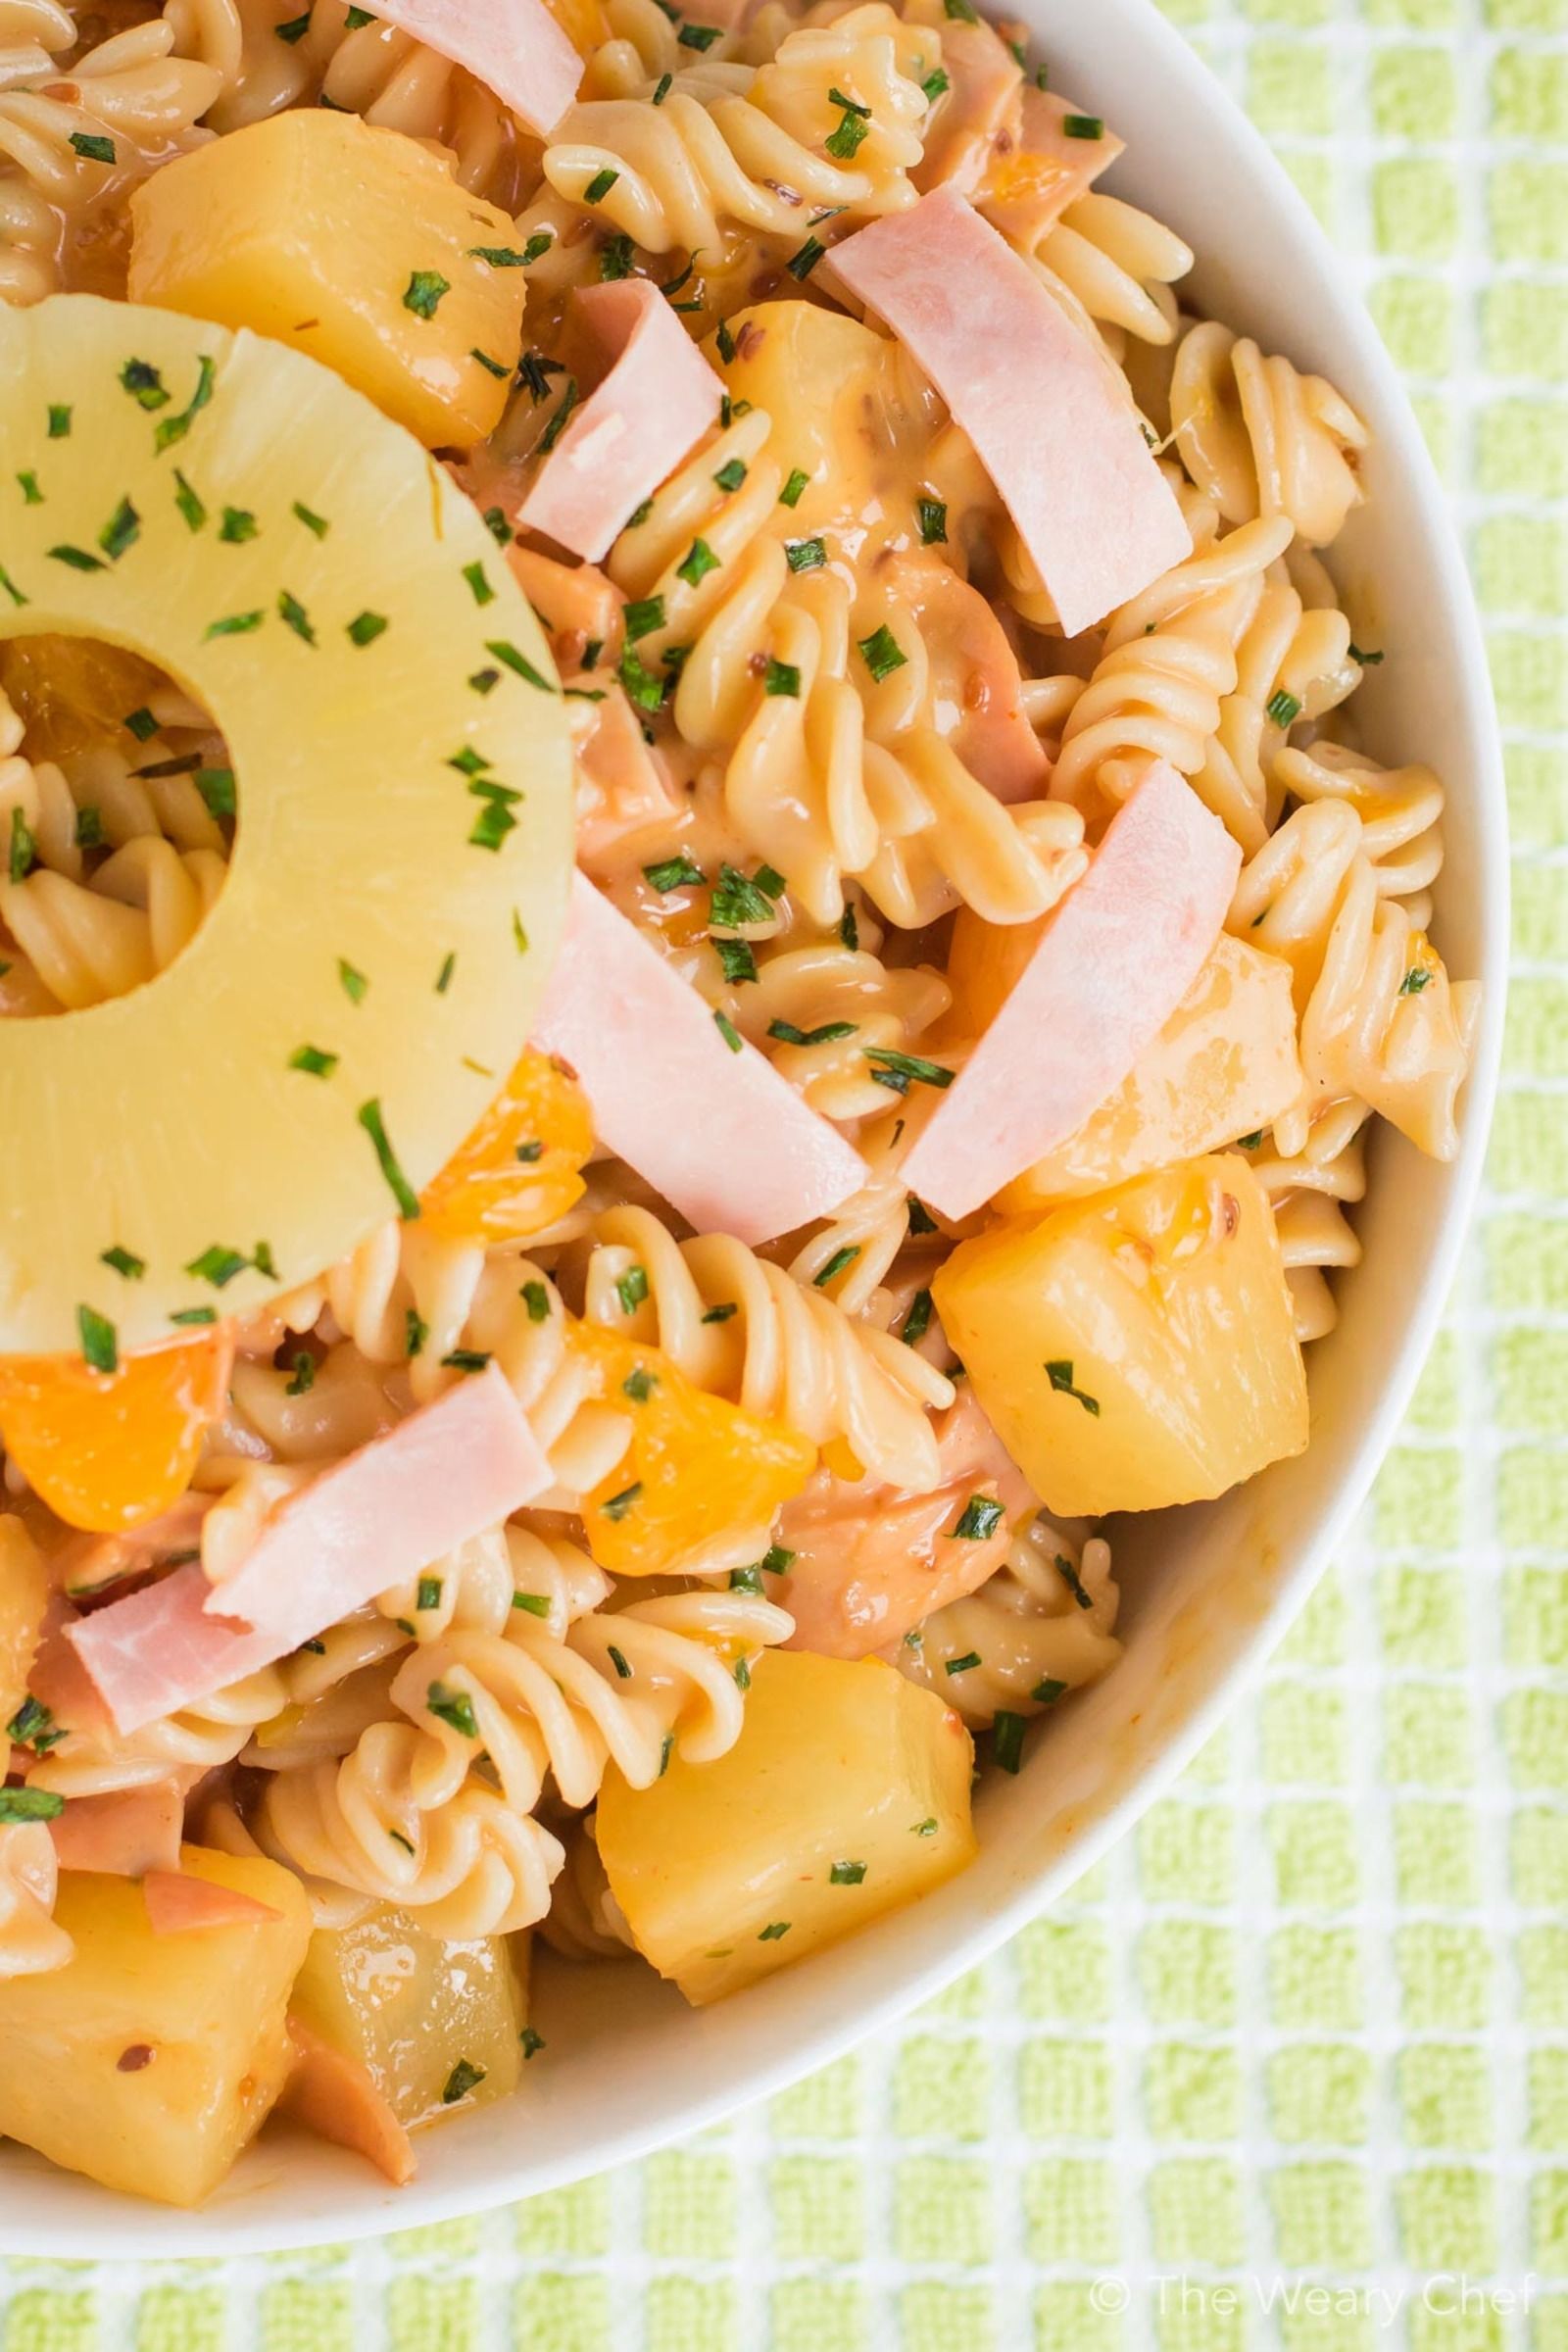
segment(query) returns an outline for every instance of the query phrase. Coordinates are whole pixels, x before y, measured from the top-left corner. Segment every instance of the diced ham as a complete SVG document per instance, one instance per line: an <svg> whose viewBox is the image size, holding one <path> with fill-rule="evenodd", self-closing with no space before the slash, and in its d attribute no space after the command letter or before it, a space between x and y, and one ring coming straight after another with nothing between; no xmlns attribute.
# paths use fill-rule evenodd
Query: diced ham
<svg viewBox="0 0 1568 2352"><path fill-rule="evenodd" d="M1055 604L1062 631L1071 637L1137 594L1192 551L1188 526L1147 445L1131 399L1121 394L1101 351L1069 319L1029 266L953 186L942 186L906 211L882 217L832 248L832 267L845 288L880 316L922 367L974 445Z"/></svg>
<svg viewBox="0 0 1568 2352"><path fill-rule="evenodd" d="M1098 138L1070 135L1064 126L1068 119L1085 124L1094 120L1057 94L1026 84L1022 92L1020 137L1016 152L996 158L977 200L989 220L1017 248L1032 252L1067 207L1083 195L1123 151L1124 142L1102 128Z"/></svg>
<svg viewBox="0 0 1568 2352"><path fill-rule="evenodd" d="M289 2016L287 2031L298 2055L278 2107L319 2136L365 2157L393 2186L404 2186L415 2177L416 2166L410 2136L363 2064L328 2041L297 2016Z"/></svg>
<svg viewBox="0 0 1568 2352"><path fill-rule="evenodd" d="M67 1637L122 1736L204 1698L263 1668L483 1530L499 1523L549 1487L550 1467L501 1372L490 1365L335 1465L277 1510L228 1579L216 1588L194 1563L65 1628Z"/></svg>
<svg viewBox="0 0 1568 2352"><path fill-rule="evenodd" d="M647 280L633 277L577 290L572 297L574 316L612 365L594 391L576 408L556 446L546 458L519 514L520 522L594 564L600 562L636 509L656 491L718 416L723 387L663 295Z"/></svg>
<svg viewBox="0 0 1568 2352"><path fill-rule="evenodd" d="M1010 804L1043 793L1049 770L1048 759L1021 707L1022 681L1018 662L1000 619L989 602L932 552L910 553L891 557L886 575L890 601L908 607L921 630L929 659L935 722L970 772L1001 800Z"/></svg>
<svg viewBox="0 0 1568 2352"><path fill-rule="evenodd" d="M795 1618L795 1631L784 1646L858 1660L897 1641L936 1609L976 1590L1003 1564L1017 1522L1035 1508L1036 1498L966 1386L937 1425L942 1485L926 1494L910 1494L818 1472L804 1494L783 1508L777 1542L795 1555L775 1596ZM976 1540L953 1534L967 1504L975 1498L1001 1500L1004 1516L992 1534Z"/></svg>
<svg viewBox="0 0 1568 2352"><path fill-rule="evenodd" d="M541 138L552 131L574 98L583 71L582 60L542 0L375 0L373 16L406 31L440 56L467 70Z"/></svg>
<svg viewBox="0 0 1568 2352"><path fill-rule="evenodd" d="M178 1869L184 1810L184 1792L180 1782L172 1778L143 1787L72 1798L50 1826L60 1869L140 1879L150 1872L174 1872Z"/></svg>
<svg viewBox="0 0 1568 2352"><path fill-rule="evenodd" d="M141 1886L153 1934L172 1935L276 1921L282 1916L275 1908L240 1891L201 1877L176 1871L155 1870L146 1874Z"/></svg>
<svg viewBox="0 0 1568 2352"><path fill-rule="evenodd" d="M808 1107L760 1052L737 1038L735 1051L699 994L579 872L563 946L532 1042L568 1063L587 1093L599 1139L656 1188L700 1232L723 1232L754 1246L828 1213L866 1182L865 1163L835 1129Z"/></svg>
<svg viewBox="0 0 1568 2352"><path fill-rule="evenodd" d="M575 735L576 843L578 858L590 872L619 853L624 865L627 847L638 835L658 826L664 841L672 820L680 814L682 804L657 752L649 746L628 698L616 683L603 687L604 700L587 708L592 716L580 735ZM577 682L592 687L592 673ZM645 856L657 856L660 849L651 846Z"/></svg>
<svg viewBox="0 0 1568 2352"><path fill-rule="evenodd" d="M1021 73L1013 56L990 24L958 21L943 24L941 35L942 67L950 88L939 97L921 160L909 176L922 193L949 182L965 195L974 195L996 164L1016 151L1020 133Z"/></svg>
<svg viewBox="0 0 1568 2352"><path fill-rule="evenodd" d="M1114 817L1084 877L1053 910L1027 967L909 1152L903 1173L910 1192L950 1218L963 1218L1070 1135L1122 1081L1185 997L1219 936L1240 866L1240 848L1174 768L1155 761Z"/></svg>
<svg viewBox="0 0 1568 2352"><path fill-rule="evenodd" d="M588 564L565 564L535 549L514 545L508 552L508 563L547 634L559 668L564 672L577 672L591 643L601 648L597 667L612 674L623 649L622 594L600 568Z"/></svg>

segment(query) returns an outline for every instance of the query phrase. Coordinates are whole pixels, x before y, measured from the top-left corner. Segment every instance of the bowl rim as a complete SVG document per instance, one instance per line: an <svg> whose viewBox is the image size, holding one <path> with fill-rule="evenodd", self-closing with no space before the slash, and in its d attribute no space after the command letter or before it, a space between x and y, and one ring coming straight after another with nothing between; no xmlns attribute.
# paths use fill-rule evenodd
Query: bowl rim
<svg viewBox="0 0 1568 2352"><path fill-rule="evenodd" d="M1313 266L1313 277L1373 399L1378 443L1411 490L1439 568L1433 602L1445 611L1468 723L1466 772L1483 844L1475 910L1482 1004L1454 1160L1419 1289L1366 1422L1322 1519L1226 1668L1120 1796L946 1949L893 1976L876 1999L832 2011L807 2035L772 2029L776 2048L723 2086L613 2127L586 2153L579 2147L533 2159L501 2156L482 2184L432 2182L319 2202L314 2218L269 2218L266 2185L192 2213L149 2206L62 2174L63 2211L58 2223L31 2212L14 2228L0 2206L0 2254L78 2259L89 2228L95 2258L160 2258L278 2252L366 2239L467 2217L624 2165L717 2124L828 2065L900 2020L994 1953L1104 1854L1175 1781L1250 1686L1348 1531L1407 1406L1437 1331L1476 1209L1500 1069L1509 944L1509 856L1501 750L1482 623L1454 516L1399 377L1355 284L1344 282L1343 261L1277 156L1216 76L1150 0L1097 0L1095 40L1136 37L1148 74L1163 82L1174 102L1208 109L1272 222ZM1033 0L1032 16L1043 18L1050 0Z"/></svg>

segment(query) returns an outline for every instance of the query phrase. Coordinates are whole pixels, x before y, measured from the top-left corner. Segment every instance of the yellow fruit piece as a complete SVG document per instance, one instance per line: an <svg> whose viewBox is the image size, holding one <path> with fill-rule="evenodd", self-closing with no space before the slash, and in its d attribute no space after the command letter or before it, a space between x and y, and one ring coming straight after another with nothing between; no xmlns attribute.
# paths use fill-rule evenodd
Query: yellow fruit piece
<svg viewBox="0 0 1568 2352"><path fill-rule="evenodd" d="M175 1935L153 1935L140 1886L127 1880L68 1872L61 1879L55 1918L75 1944L73 1961L54 1973L0 1981L0 2132L109 2187L176 2206L197 2206L218 2186L275 2102L292 2061L284 2021L288 1994L312 1932L309 1905L299 1881L271 1861L185 1847L181 1869L269 1905L279 1917Z"/></svg>
<svg viewBox="0 0 1568 2352"><path fill-rule="evenodd" d="M488 264L478 249L510 253L515 242L511 218L461 187L438 155L397 130L369 126L354 114L297 108L246 126L184 156L144 182L131 201L130 298L270 336L324 363L430 447L470 448L489 435L501 419L520 345L525 284L521 267Z"/></svg>
<svg viewBox="0 0 1568 2352"><path fill-rule="evenodd" d="M956 1713L879 1660L845 1661L772 1650L756 1661L741 1738L717 1762L693 1764L674 1755L662 1779L634 1790L612 1766L598 1807L598 1845L611 1886L640 1951L697 2006L717 1999L838 1940L932 1889L966 1866L976 1851L969 1805L973 1744Z"/></svg>
<svg viewBox="0 0 1568 2352"><path fill-rule="evenodd" d="M291 2011L333 2046L363 2065L401 2125L411 2130L458 2107L486 2104L516 2089L524 2057L528 1950L525 1936L438 1941L404 1912L379 1907L352 1928L315 1932L290 2003Z"/></svg>
<svg viewBox="0 0 1568 2352"><path fill-rule="evenodd" d="M564 1066L532 1049L521 1055L505 1087L472 1133L419 1198L423 1230L456 1242L499 1243L537 1234L558 1221L582 1198L585 1188L580 1172L593 1149L593 1125L585 1095Z"/></svg>
<svg viewBox="0 0 1568 2352"><path fill-rule="evenodd" d="M238 824L226 882L201 928L165 971L132 993L62 1019L0 1022L0 1134L28 1139L0 1187L0 1353L75 1353L83 1304L115 1324L122 1355L177 1336L175 1313L244 1314L335 1262L433 1177L474 1126L521 1049L563 924L571 856L570 765L563 704L538 625L477 513L411 438L326 369L279 345L160 311L67 295L26 311L0 307L0 481L35 473L42 502L7 516L0 591L0 637L84 634L154 660L202 703L224 737L235 773ZM255 534L221 537L224 510L251 517ZM82 570L50 555L66 544L100 565ZM70 413L70 433L50 437L50 408ZM145 1262L133 1279L106 1251Z"/></svg>
<svg viewBox="0 0 1568 2352"><path fill-rule="evenodd" d="M19 1518L0 1515L0 1737L25 1697L51 1588L43 1556Z"/></svg>
<svg viewBox="0 0 1568 2352"><path fill-rule="evenodd" d="M725 364L714 343L706 347L731 397L766 411L774 422L769 451L788 475L799 468L808 481L793 508L780 505L773 521L777 535L794 541L826 529L863 529L867 511L879 494L887 454L866 430L865 417L896 413L900 406L895 347L887 337L841 314L799 299L757 304L728 320L736 357Z"/></svg>
<svg viewBox="0 0 1568 2352"><path fill-rule="evenodd" d="M28 758L56 760L111 736L130 750L130 741L122 731L128 715L141 710L164 683L155 666L121 649L78 637L32 635L0 649L0 685L26 725Z"/></svg>
<svg viewBox="0 0 1568 2352"><path fill-rule="evenodd" d="M817 1462L816 1446L782 1423L760 1418L696 1388L662 1350L585 1324L572 1331L570 1348L591 1373L589 1393L628 1418L632 1436L619 1464L583 1499L582 1516L589 1548L596 1562L613 1574L634 1576L699 1572L720 1549L732 1561L738 1546L765 1552L776 1509L803 1490Z"/></svg>
<svg viewBox="0 0 1568 2352"><path fill-rule="evenodd" d="M1067 1516L1152 1508L1216 1496L1275 1459L1303 1451L1309 1434L1305 1379L1272 1211L1255 1177L1239 1155L1200 1158L1028 1222L1009 1222L959 1246L930 1286L943 1325L997 1434L1051 1511Z"/></svg>
<svg viewBox="0 0 1568 2352"><path fill-rule="evenodd" d="M601 46L612 37L612 30L601 0L546 0L546 6L585 61Z"/></svg>
<svg viewBox="0 0 1568 2352"><path fill-rule="evenodd" d="M1004 1211L1028 1214L1055 1200L1099 1191L1152 1170L1195 1157L1265 1127L1300 1096L1302 1085L1289 964L1223 935L1190 992L1126 1079L1076 1133L997 1196Z"/></svg>
<svg viewBox="0 0 1568 2352"><path fill-rule="evenodd" d="M122 1533L165 1511L188 1487L206 1430L223 1407L233 1359L232 1339L220 1327L151 1353L122 1358L114 1373L97 1373L76 1357L0 1357L0 1441L41 1500L71 1526L98 1533Z"/></svg>

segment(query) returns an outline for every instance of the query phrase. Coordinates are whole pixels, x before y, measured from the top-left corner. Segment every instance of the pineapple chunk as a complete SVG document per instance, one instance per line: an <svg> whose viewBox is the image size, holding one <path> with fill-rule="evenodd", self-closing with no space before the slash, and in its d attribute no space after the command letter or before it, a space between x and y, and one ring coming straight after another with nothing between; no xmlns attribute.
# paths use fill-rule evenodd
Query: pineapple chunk
<svg viewBox="0 0 1568 2352"><path fill-rule="evenodd" d="M1152 1508L1216 1496L1277 1458L1305 1449L1308 1419L1305 1378L1272 1210L1246 1161L1230 1154L1200 1159L1064 1207L1039 1221L1006 1223L960 1245L931 1284L943 1324L996 1431L1050 1511L1066 1517Z"/></svg>
<svg viewBox="0 0 1568 2352"><path fill-rule="evenodd" d="M706 347L731 397L766 411L774 422L770 451L785 471L803 470L808 482L793 508L780 506L773 521L778 535L793 540L830 530L861 527L865 512L879 494L878 461L883 455L866 429L865 417L899 411L896 348L889 338L841 314L799 299L757 304L728 321L736 356L726 364L715 342Z"/></svg>
<svg viewBox="0 0 1568 2352"><path fill-rule="evenodd" d="M43 1557L21 1520L13 1515L0 1516L0 1738L24 1703L50 1594L50 1581Z"/></svg>
<svg viewBox="0 0 1568 2352"><path fill-rule="evenodd" d="M150 984L74 1018L0 1022L0 1134L30 1139L0 1190L0 1354L74 1353L83 1305L115 1324L122 1354L171 1339L174 1313L243 1313L335 1262L436 1174L474 1127L516 1058L561 932L571 858L570 765L564 708L538 625L481 519L440 467L334 374L280 345L165 313L69 295L24 312L0 306L0 480L35 474L42 504L16 503L0 553L0 635L83 634L153 657L203 703L225 737L236 773L239 824L225 887L189 946ZM254 535L220 535L228 507L253 518ZM115 1273L105 1250L146 1261L140 1280ZM91 559L85 570L50 556L62 543ZM71 432L50 437L50 407L67 412Z"/></svg>
<svg viewBox="0 0 1568 2352"><path fill-rule="evenodd" d="M74 1958L49 1975L0 1981L0 2132L112 2188L180 2206L199 2205L221 2180L278 2097L293 2059L284 2022L288 1993L310 1938L309 1901L294 1876L270 1861L185 1847L182 1869L254 1898L279 1915L246 1924L162 1936L152 1934L141 1888L128 1880L71 1873L62 1875L55 1919L74 1942Z"/></svg>
<svg viewBox="0 0 1568 2352"><path fill-rule="evenodd" d="M637 1790L612 1766L601 1792L597 1821L599 1853L638 1949L697 2006L715 2000L823 1947L917 1898L966 1866L975 1853L970 1802L973 1745L957 1715L879 1660L843 1661L802 1652L769 1651L755 1663L743 1730L735 1746L715 1762L693 1764L673 1755L662 1778Z"/></svg>
<svg viewBox="0 0 1568 2352"><path fill-rule="evenodd" d="M430 447L471 448L500 423L520 347L525 282L520 267L488 263L482 253L514 250L510 217L461 187L437 154L399 131L369 126L354 114L291 109L198 148L144 182L131 201L130 299L264 334L322 361Z"/></svg>
<svg viewBox="0 0 1568 2352"><path fill-rule="evenodd" d="M474 2106L505 2097L516 2088L525 2053L528 1938L497 1936L459 1941L439 1941L407 1914L383 1906L351 1928L315 1932L290 2003L291 2012L333 2047L363 2065L399 2123L410 2130L439 2117L462 2102Z"/></svg>
<svg viewBox="0 0 1568 2352"><path fill-rule="evenodd" d="M1186 997L1126 1079L1071 1137L1002 1191L997 1203L1005 1212L1029 1213L1054 1201L1112 1187L1152 1169L1194 1158L1266 1126L1300 1096L1302 1084L1289 964L1223 935Z"/></svg>

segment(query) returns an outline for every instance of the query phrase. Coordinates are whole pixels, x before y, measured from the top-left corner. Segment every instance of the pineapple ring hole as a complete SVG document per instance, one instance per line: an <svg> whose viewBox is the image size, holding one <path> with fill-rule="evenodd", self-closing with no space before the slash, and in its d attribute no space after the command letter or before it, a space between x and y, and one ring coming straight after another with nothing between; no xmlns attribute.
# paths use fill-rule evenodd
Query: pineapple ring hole
<svg viewBox="0 0 1568 2352"><path fill-rule="evenodd" d="M141 655L92 637L53 632L11 637L0 649L0 1016L46 1015L80 1009L122 996L169 967L201 929L225 882L234 840L238 794L222 736L206 708L165 669Z"/></svg>

